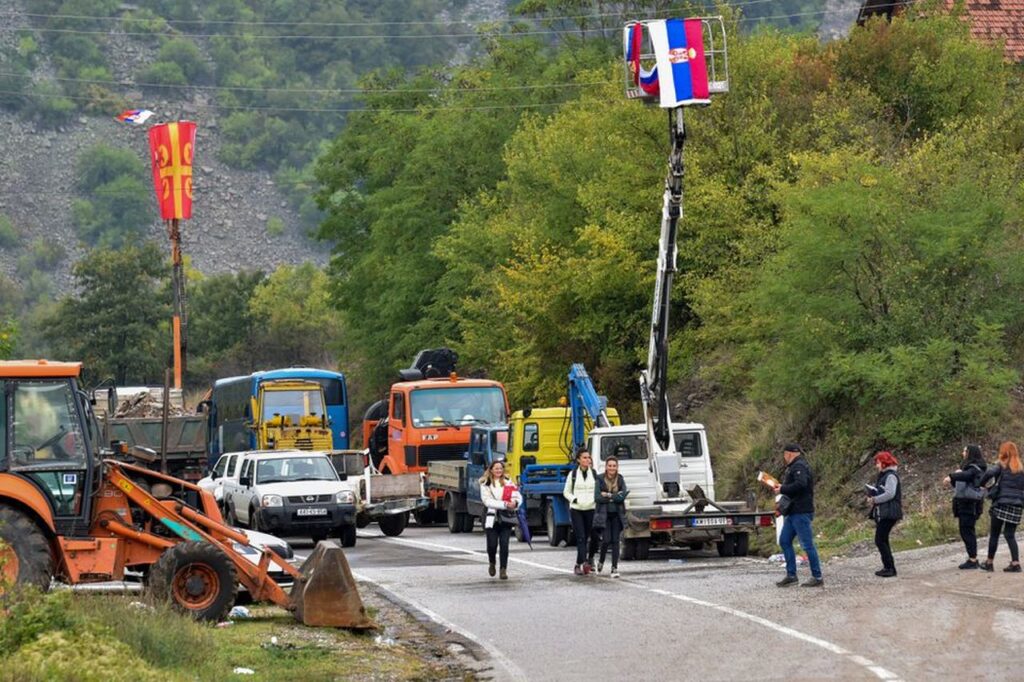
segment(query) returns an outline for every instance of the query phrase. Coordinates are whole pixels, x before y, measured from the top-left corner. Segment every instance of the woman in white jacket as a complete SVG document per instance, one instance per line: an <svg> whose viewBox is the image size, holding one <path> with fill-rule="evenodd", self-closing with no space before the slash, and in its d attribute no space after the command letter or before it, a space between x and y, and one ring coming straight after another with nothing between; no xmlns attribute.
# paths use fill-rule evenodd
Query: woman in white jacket
<svg viewBox="0 0 1024 682"><path fill-rule="evenodd" d="M522 500L521 495L513 482L505 477L503 461L494 461L480 480L481 488L481 499L487 510L484 523L487 551L489 559L489 575L493 577L496 571L496 559L500 546L500 579L508 580L507 570L510 535L515 522L513 519Z"/></svg>
<svg viewBox="0 0 1024 682"><path fill-rule="evenodd" d="M589 451L581 450L577 456L577 467L572 470L567 478L562 494L569 503L572 526L575 534L577 549L577 557L574 572L577 576L590 574L594 548L591 541L596 502L595 502L596 475L592 468L592 459Z"/></svg>

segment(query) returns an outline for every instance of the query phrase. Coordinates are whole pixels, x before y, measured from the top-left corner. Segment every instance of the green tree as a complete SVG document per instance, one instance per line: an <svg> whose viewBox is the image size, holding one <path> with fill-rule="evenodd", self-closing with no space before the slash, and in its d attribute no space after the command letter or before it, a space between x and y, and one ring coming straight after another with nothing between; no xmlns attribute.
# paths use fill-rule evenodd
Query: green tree
<svg viewBox="0 0 1024 682"><path fill-rule="evenodd" d="M250 303L255 290L266 278L261 272L242 272L234 274L219 274L202 279L189 292L189 383L207 384L220 377L259 369L252 361L252 346L257 335Z"/></svg>
<svg viewBox="0 0 1024 682"><path fill-rule="evenodd" d="M119 250L99 249L92 251L74 266L73 273L79 294L63 298L45 325L48 341L62 359L83 361L90 380L114 379L118 384L159 382L170 351L170 340L165 321L169 316L167 279L168 269L158 248L152 242L139 246L129 245Z"/></svg>
<svg viewBox="0 0 1024 682"><path fill-rule="evenodd" d="M137 238L152 220L150 190L145 179L147 172L141 160L133 152L100 144L86 151L79 159L76 188L90 198L74 200L72 207L72 216L80 238L88 244L116 248Z"/></svg>
<svg viewBox="0 0 1024 682"><path fill-rule="evenodd" d="M325 273L310 263L297 266L281 266L256 286L249 303L249 316L253 331L248 352L255 367L303 365L333 366L342 330L339 314L329 305L328 279Z"/></svg>

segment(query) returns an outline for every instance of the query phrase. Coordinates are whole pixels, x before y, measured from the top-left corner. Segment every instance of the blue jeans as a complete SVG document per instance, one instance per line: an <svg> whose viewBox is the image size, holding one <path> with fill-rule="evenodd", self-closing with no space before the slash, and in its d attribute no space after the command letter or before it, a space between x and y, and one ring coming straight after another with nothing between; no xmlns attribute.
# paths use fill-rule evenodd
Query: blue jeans
<svg viewBox="0 0 1024 682"><path fill-rule="evenodd" d="M822 578L820 562L814 542L811 523L814 515L804 513L785 516L779 542L785 557L787 575L796 576L797 572L796 555L793 545L794 538L799 538L800 543L807 556L812 576L816 578Z"/></svg>

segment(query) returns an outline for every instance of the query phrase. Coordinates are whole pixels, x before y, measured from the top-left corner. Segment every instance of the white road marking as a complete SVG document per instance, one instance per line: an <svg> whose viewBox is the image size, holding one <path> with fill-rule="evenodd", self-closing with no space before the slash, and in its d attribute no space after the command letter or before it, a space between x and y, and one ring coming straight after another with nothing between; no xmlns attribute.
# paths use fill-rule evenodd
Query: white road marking
<svg viewBox="0 0 1024 682"><path fill-rule="evenodd" d="M836 644L759 616L727 606L668 591L645 586L626 579L619 582L625 586L726 613L762 626L779 633L819 647L844 658L870 672L879 679L896 682L901 679L898 675L876 664L869 659L851 652ZM384 537L384 541L446 552L465 554L482 560L488 560L486 554L477 550L473 550L437 543L393 537ZM572 574L571 570L522 559L511 555L508 560L521 564L559 573Z"/></svg>
<svg viewBox="0 0 1024 682"><path fill-rule="evenodd" d="M353 570L353 576L358 580L372 584L394 595L400 600L405 602L415 609L419 611L436 623L449 630L476 644L487 651L488 655L505 668L511 679L517 682L527 682L529 678L520 668L490 642L481 638L451 622L419 603L403 595L399 595L390 588L382 583L357 572Z"/></svg>

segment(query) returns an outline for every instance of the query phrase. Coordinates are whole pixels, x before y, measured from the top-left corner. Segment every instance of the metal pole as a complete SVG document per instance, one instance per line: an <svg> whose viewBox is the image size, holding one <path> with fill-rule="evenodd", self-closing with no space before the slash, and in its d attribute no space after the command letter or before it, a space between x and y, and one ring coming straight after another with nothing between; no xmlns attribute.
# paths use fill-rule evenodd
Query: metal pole
<svg viewBox="0 0 1024 682"><path fill-rule="evenodd" d="M178 219L167 220L167 229L172 249L173 317L172 321L174 366L174 388L183 388L183 377L186 371L187 327L185 284L181 246L180 224Z"/></svg>
<svg viewBox="0 0 1024 682"><path fill-rule="evenodd" d="M170 395L171 371L169 368L165 370L165 378L163 387L161 445L160 455L161 467L161 473L168 474L167 463L168 431L169 427L169 411Z"/></svg>

